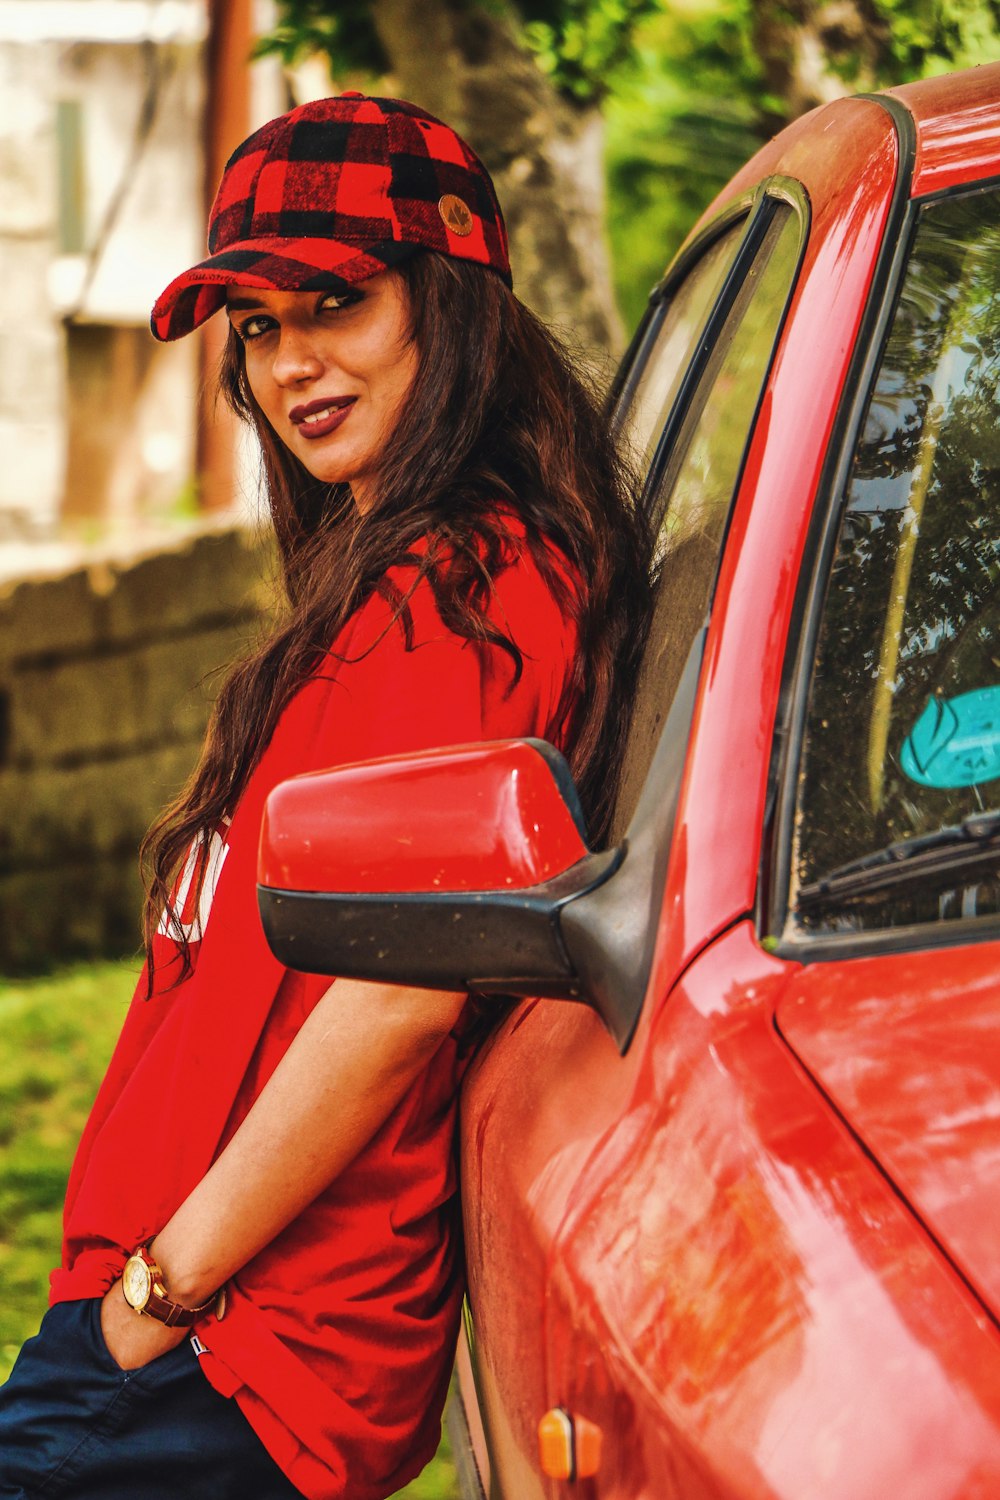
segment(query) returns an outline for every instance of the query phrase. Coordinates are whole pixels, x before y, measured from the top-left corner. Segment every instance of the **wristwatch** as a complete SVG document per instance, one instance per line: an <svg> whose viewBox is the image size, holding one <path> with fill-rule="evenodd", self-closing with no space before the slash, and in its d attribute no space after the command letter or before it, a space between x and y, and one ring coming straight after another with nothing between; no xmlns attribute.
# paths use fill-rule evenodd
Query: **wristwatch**
<svg viewBox="0 0 1000 1500"><path fill-rule="evenodd" d="M185 1307L171 1300L163 1280L163 1273L145 1245L140 1245L125 1263L122 1275L122 1289L125 1300L136 1313L150 1316L170 1327L188 1327L215 1305L220 1294L215 1292L204 1304L193 1308Z"/></svg>

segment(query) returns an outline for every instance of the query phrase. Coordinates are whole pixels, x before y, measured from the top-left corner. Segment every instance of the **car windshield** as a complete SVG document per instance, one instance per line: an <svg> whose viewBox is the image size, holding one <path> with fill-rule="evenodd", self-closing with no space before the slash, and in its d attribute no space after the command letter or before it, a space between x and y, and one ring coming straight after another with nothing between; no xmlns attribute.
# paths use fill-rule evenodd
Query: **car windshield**
<svg viewBox="0 0 1000 1500"><path fill-rule="evenodd" d="M957 843L976 816L1000 807L1000 632L1000 199L994 189L933 202L921 211L897 308L851 470L844 517L827 593L807 714L796 826L796 886L814 898L825 877L895 843L902 860L940 829L955 829ZM895 889L810 906L806 926L883 926L1000 911L1000 882L992 869L980 867L965 874L951 866Z"/></svg>

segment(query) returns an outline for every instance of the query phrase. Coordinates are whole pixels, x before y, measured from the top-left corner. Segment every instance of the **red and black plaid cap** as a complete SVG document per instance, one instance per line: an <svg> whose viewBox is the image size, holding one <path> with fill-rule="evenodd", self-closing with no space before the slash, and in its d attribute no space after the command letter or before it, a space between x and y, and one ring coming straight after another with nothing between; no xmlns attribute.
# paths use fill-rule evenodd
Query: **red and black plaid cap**
<svg viewBox="0 0 1000 1500"><path fill-rule="evenodd" d="M263 126L241 145L227 163L209 220L209 257L175 279L157 300L151 316L152 333L163 342L188 334L225 304L225 286L239 284L274 290L341 290L392 267L418 247L489 266L511 285L506 232L492 181L474 151L449 127L408 102L350 93L302 105Z"/></svg>

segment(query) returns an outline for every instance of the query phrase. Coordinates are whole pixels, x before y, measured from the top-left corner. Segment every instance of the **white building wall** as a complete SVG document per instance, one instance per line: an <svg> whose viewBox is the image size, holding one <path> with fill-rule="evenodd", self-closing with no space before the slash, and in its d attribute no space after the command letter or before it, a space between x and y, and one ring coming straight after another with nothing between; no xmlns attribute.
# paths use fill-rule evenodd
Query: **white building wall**
<svg viewBox="0 0 1000 1500"><path fill-rule="evenodd" d="M50 302L47 273L55 252L57 206L55 119L50 103L51 50L46 44L31 47L0 40L0 536L46 531L57 516L62 495L66 446L65 337Z"/></svg>
<svg viewBox="0 0 1000 1500"><path fill-rule="evenodd" d="M61 312L90 321L146 325L153 299L177 270L202 254L202 129L204 86L200 46L127 42L114 45L79 43L64 46L50 85L51 100L74 100L79 107L82 132L86 249L82 255L62 258L52 282L53 298Z"/></svg>
<svg viewBox="0 0 1000 1500"><path fill-rule="evenodd" d="M147 332L151 304L173 276L204 253L202 130L204 87L201 46L196 42L73 43L64 48L53 84L57 99L77 104L81 129L85 251L55 259L48 280L54 308L69 324L71 432L65 490L66 511L128 526L144 513L166 510L189 484L194 467L197 367L197 348L193 339L168 347L154 346ZM104 369L92 357L95 341L84 334L91 324L119 331L104 338ZM84 424L98 422L105 455L97 465L90 461L96 434ZM81 344L91 357L79 358ZM107 397L113 409L99 406Z"/></svg>
<svg viewBox="0 0 1000 1500"><path fill-rule="evenodd" d="M203 113L207 0L0 0L0 542L51 534L60 515L96 516L128 526L149 513L162 512L189 487L195 466L197 346L193 338L168 347L155 345L146 331L151 303L173 276L204 254ZM60 248L60 193L57 113L60 102L76 107L80 126L84 243L74 254ZM252 69L252 111L258 124L286 107L280 68L272 59ZM258 26L274 17L269 0L258 0Z"/></svg>

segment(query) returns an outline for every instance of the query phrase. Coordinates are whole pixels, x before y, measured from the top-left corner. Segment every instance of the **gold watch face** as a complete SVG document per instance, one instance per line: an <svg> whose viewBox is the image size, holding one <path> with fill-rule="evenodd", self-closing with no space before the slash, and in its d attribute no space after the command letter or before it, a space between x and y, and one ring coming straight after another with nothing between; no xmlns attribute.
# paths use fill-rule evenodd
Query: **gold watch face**
<svg viewBox="0 0 1000 1500"><path fill-rule="evenodd" d="M135 1254L126 1263L123 1271L122 1284L125 1300L137 1311L141 1310L148 1300L151 1288L151 1273L143 1259Z"/></svg>

